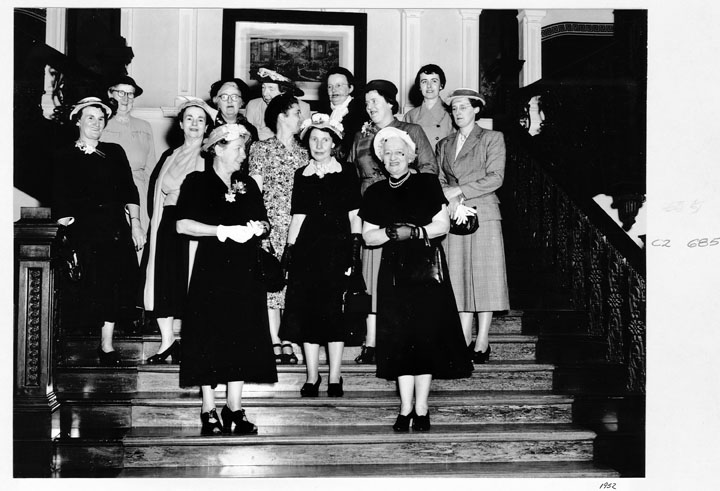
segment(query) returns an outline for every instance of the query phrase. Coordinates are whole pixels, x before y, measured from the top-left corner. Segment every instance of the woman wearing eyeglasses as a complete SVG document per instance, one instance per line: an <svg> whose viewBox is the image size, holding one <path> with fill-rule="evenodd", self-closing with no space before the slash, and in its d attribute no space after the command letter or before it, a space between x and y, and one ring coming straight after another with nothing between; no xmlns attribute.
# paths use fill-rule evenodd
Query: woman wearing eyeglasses
<svg viewBox="0 0 720 491"><path fill-rule="evenodd" d="M337 66L328 70L325 80L326 94L321 90L320 92L323 96L319 112L330 115L331 119L341 122L344 129L344 136L341 143L336 149L335 156L339 162L344 162L352 146L355 135L360 129L364 122L368 120L368 115L364 108L364 101L362 95L358 98L357 83L352 73L344 67Z"/></svg>
<svg viewBox="0 0 720 491"><path fill-rule="evenodd" d="M110 79L107 83L109 102L116 107L116 114L108 121L99 141L119 144L126 153L132 172L133 180L138 190L140 199L140 223L143 233L148 233L149 221L147 197L151 175L157 162L152 129L147 121L131 116L135 99L143 93L143 89L130 77L126 75L120 75ZM142 251L138 251L138 261L142 255Z"/></svg>

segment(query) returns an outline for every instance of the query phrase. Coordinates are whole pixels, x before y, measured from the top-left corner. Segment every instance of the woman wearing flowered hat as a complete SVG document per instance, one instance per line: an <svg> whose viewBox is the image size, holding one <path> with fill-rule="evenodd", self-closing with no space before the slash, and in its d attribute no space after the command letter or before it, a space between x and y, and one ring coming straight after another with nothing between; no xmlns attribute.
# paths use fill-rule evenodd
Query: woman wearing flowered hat
<svg viewBox="0 0 720 491"><path fill-rule="evenodd" d="M148 207L151 219L148 242L144 294L144 306L148 315L156 319L161 333L161 342L157 353L146 360L150 364L163 362L170 356L174 364L180 362L180 345L175 339L173 325L179 323L185 302L189 273L190 243L186 236L178 234L176 230L176 205L184 179L190 173L204 170L205 162L201 155L202 142L212 125L213 111L202 99L186 97L178 109L178 123L184 135L184 142L181 146L164 151L152 175Z"/></svg>
<svg viewBox="0 0 720 491"><path fill-rule="evenodd" d="M107 81L107 91L110 103L116 107L116 114L108 121L99 141L116 143L122 146L128 159L133 175L133 179L138 190L140 201L140 223L144 232L148 233L149 219L147 198L150 178L157 161L156 157L154 139L151 125L146 121L131 115L136 97L142 96L143 90L131 77L124 75L119 75Z"/></svg>
<svg viewBox="0 0 720 491"><path fill-rule="evenodd" d="M201 172L193 172L184 179L176 206L177 232L198 239L198 244L191 275L183 321L182 362L180 366L180 386L201 386L202 394L201 422L203 434L229 432L234 424L236 434L254 434L258 428L248 420L242 407L243 382L272 383L278 381L267 322L266 293L257 276L257 243L270 229L260 192L254 180L239 173L245 154L245 141L250 136L245 128L236 124L228 124L215 128L202 146L202 150L213 154L212 166ZM215 386L227 383L227 402L219 417L215 407Z"/></svg>
<svg viewBox="0 0 720 491"><path fill-rule="evenodd" d="M438 169L433 150L422 128L418 125L399 121L394 117L400 107L396 97L398 92L397 87L390 81L377 79L370 81L365 88L365 109L371 121L364 124L356 136L348 158L356 167L361 183L361 193L365 192L373 183L386 179L382 161L378 159L373 150L373 142L376 134L381 128L392 127L406 131L417 145L416 158L409 162L410 168L418 172L438 175ZM367 318L367 332L366 341L361 353L355 360L357 363L374 364L375 330L375 314L377 306L376 297L377 275L380 262L381 248L364 248L363 259L363 274L372 296L372 313Z"/></svg>
<svg viewBox="0 0 720 491"><path fill-rule="evenodd" d="M269 125L266 124L264 115L270 101L281 94L288 94L297 98L304 95L304 91L297 87L295 83L287 77L273 70L266 68L260 68L257 73L257 79L261 85L261 97L249 101L246 108L246 117L258 130L258 136L259 140L264 141L273 137L274 133ZM301 121L309 118L311 113L309 104L303 101L298 99L298 103L301 114Z"/></svg>
<svg viewBox="0 0 720 491"><path fill-rule="evenodd" d="M58 223L66 227L67 234L76 245L83 275L79 282L79 296L85 323L102 324L101 341L97 352L102 365L120 365L120 354L113 349L113 335L115 324L123 312L131 312L135 310L139 279L136 252L141 250L145 243L145 234L140 222L139 196L125 152L119 144L99 142L99 138L112 112L98 97L87 97L78 102L70 112L70 119L79 129L79 136L76 142L55 152L53 170L53 214Z"/></svg>
<svg viewBox="0 0 720 491"><path fill-rule="evenodd" d="M295 172L292 194L291 218L285 254L289 274L285 309L280 332L280 337L303 342L307 379L301 390L302 397L314 397L318 395L321 378L318 371L320 345L327 345L329 369L327 394L331 397L343 396L343 380L341 376L342 353L352 322L359 319L343 313L343 294L347 286L347 269L360 262L360 242L361 222L357 216L360 199L359 187L355 170L351 164L338 162L334 155L343 138L343 125L325 114L317 113L303 123L300 137L312 156L309 163Z"/></svg>
<svg viewBox="0 0 720 491"><path fill-rule="evenodd" d="M440 180L445 195L449 202L450 216L457 215L458 209L475 208L480 228L468 235L449 234L445 245L452 284L466 339L472 352L474 363L485 363L490 357L489 333L493 312L509 310L509 302L499 200L494 192L503 184L505 165L505 145L502 133L481 128L476 123L485 102L479 93L473 89L461 88L452 92L447 101L451 107L454 120L458 130L440 142L437 149L438 160L441 167ZM473 317L476 313L478 317L478 332L475 343L471 345Z"/></svg>
<svg viewBox="0 0 720 491"><path fill-rule="evenodd" d="M401 402L400 412L393 427L394 431L408 431L411 421L413 429L423 432L430 429L428 398L433 378L450 379L469 377L473 369L463 337L451 287L448 281L428 283L403 283L396 275L398 264L405 264L414 249L425 247L425 237L437 246L449 229L449 220L445 197L436 176L420 173L411 173L409 163L415 158L416 144L408 133L393 127L385 127L376 134L373 147L376 156L382 160L389 178L373 184L364 194L359 214L363 221L363 238L369 246L382 246L382 256L378 274L377 345L376 350L377 376L389 380L397 380ZM447 267L440 247L442 271L447 278Z"/></svg>

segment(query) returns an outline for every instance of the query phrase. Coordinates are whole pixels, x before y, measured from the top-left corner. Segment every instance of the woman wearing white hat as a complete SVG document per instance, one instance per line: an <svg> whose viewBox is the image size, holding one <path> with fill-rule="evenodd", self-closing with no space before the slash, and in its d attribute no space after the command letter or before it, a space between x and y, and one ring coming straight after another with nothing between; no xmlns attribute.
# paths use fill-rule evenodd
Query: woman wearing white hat
<svg viewBox="0 0 720 491"><path fill-rule="evenodd" d="M97 351L101 365L120 365L120 356L113 348L113 335L115 324L123 311L134 311L139 277L136 253L145 245L145 234L140 224L140 210L138 193L125 152L119 144L99 142L99 138L112 112L98 97L87 97L78 102L70 112L70 119L79 129L79 137L75 143L59 150L54 153L53 200L52 212L58 223L66 227L66 233L76 245L83 275L78 284L84 312L89 323L102 324L101 341Z"/></svg>
<svg viewBox="0 0 720 491"><path fill-rule="evenodd" d="M469 377L473 369L462 335L458 314L449 283L401 283L396 274L398 265L405 263L413 250L425 247L425 237L436 246L449 229L449 219L445 200L437 176L430 174L410 172L409 164L415 157L415 143L405 131L391 127L385 127L378 132L374 141L374 153L382 161L389 178L371 185L364 194L359 214L363 221L363 238L369 246L383 246L377 282L377 334L376 357L378 377L397 381L401 400L400 412L393 427L394 431L408 431L411 420L414 431L426 431L430 429L428 400L432 378L451 379ZM447 275L445 260L440 247L442 272Z"/></svg>
<svg viewBox="0 0 720 491"><path fill-rule="evenodd" d="M274 383L277 377L267 320L266 293L257 275L257 249L260 236L266 235L270 228L260 192L254 180L239 173L245 157L245 140L251 136L242 125L228 124L214 129L201 148L213 155L212 167L188 175L182 185L176 207L176 232L198 239L198 243L189 286L183 320L182 362L180 366L180 385L184 387L202 386L201 434L229 433L234 423L236 434L255 434L258 428L248 420L242 407L243 382ZM215 407L215 386L227 383L227 402L219 417Z"/></svg>
<svg viewBox="0 0 720 491"><path fill-rule="evenodd" d="M440 168L440 181L449 204L450 216L454 216L464 199L464 206L477 209L479 227L474 233L467 235L449 234L445 245L452 284L466 339L472 350L474 363L485 363L489 358L491 350L488 335L494 311L509 310L509 302L499 200L494 192L503 184L505 164L505 145L502 133L481 128L475 123L485 102L476 90L461 88L452 92L447 101L451 107L454 120L458 130L441 141L436 149ZM471 345L473 316L478 313L478 333L475 343Z"/></svg>
<svg viewBox="0 0 720 491"><path fill-rule="evenodd" d="M192 172L204 170L205 162L201 155L202 142L212 124L213 110L199 98L186 98L178 109L178 123L184 135L184 143L178 147L169 149L163 153L152 175L148 207L151 221L147 251L148 252L144 290L144 305L146 312L157 320L161 335L161 343L157 353L146 360L150 364L163 362L170 356L173 363L180 363L180 345L175 339L173 325L178 324L184 307L189 276L190 246L191 242L176 232L176 205L184 179ZM191 241L195 248L197 242Z"/></svg>

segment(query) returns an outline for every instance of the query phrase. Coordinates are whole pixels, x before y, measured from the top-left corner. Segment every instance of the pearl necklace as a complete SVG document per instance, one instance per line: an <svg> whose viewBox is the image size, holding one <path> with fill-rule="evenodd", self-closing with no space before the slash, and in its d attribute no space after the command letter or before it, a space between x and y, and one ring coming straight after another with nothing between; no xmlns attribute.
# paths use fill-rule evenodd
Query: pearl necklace
<svg viewBox="0 0 720 491"><path fill-rule="evenodd" d="M390 187L394 189L395 189L403 185L405 181L407 181L410 176L411 173L408 171L405 176L396 182L393 182L391 177L388 181Z"/></svg>

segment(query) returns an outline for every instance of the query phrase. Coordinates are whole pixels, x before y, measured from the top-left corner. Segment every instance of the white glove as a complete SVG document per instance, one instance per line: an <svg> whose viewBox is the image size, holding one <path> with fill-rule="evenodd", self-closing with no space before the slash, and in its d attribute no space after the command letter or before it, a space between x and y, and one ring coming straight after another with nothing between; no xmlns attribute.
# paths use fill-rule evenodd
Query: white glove
<svg viewBox="0 0 720 491"><path fill-rule="evenodd" d="M247 226L251 228L253 230L253 234L257 236L263 235L264 231L264 227L261 221L256 221L252 220L248 222Z"/></svg>
<svg viewBox="0 0 720 491"><path fill-rule="evenodd" d="M222 242L229 238L234 241L240 243L244 243L254 236L254 231L251 227L240 225L227 226L219 225L216 232L218 239Z"/></svg>
<svg viewBox="0 0 720 491"><path fill-rule="evenodd" d="M459 224L464 224L467 220L468 217L478 213L474 208L468 207L462 204L459 204L456 209L455 214L454 212L453 219Z"/></svg>

